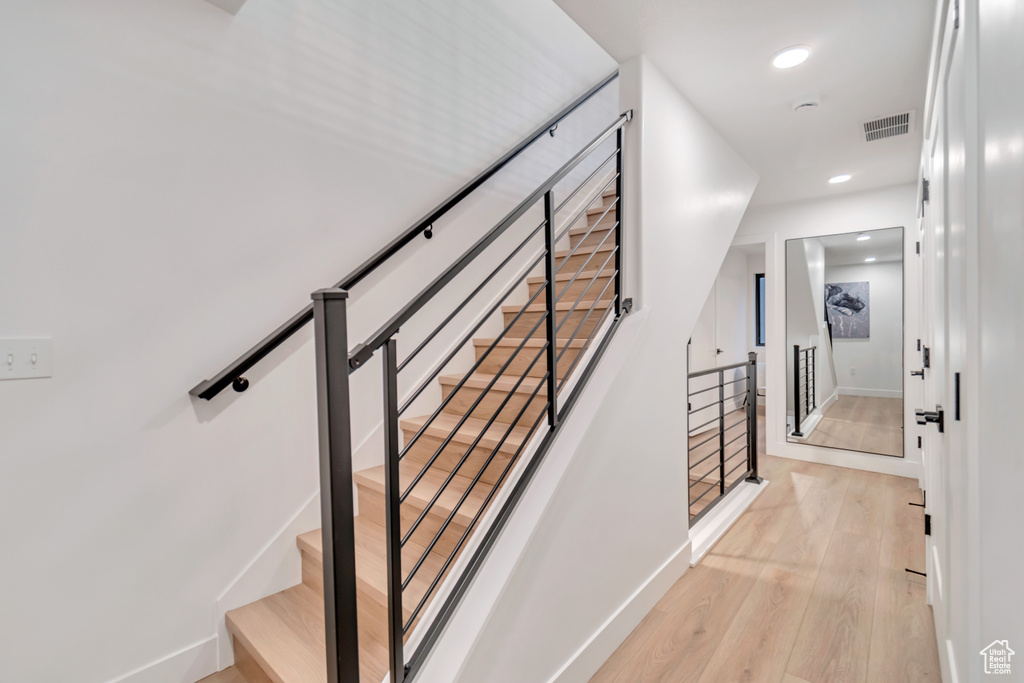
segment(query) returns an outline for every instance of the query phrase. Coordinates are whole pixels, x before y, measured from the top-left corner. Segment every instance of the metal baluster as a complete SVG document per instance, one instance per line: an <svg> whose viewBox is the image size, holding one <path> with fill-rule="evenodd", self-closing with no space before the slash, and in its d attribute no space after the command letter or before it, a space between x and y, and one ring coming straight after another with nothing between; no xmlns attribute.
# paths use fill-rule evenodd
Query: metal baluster
<svg viewBox="0 0 1024 683"><path fill-rule="evenodd" d="M811 378L810 382L811 392L811 410L816 409L816 347L812 347L809 351L808 355L811 372Z"/></svg>
<svg viewBox="0 0 1024 683"><path fill-rule="evenodd" d="M725 467L725 406L724 402L725 398L724 393L724 371L718 371L719 395L719 447L720 469L720 495L725 495L725 478L726 474Z"/></svg>
<svg viewBox="0 0 1024 683"><path fill-rule="evenodd" d="M544 196L545 228L545 243L546 253L545 257L546 285L546 327L548 376L547 381L548 405L548 423L553 430L558 424L557 395L557 366L555 272L555 218L553 190L549 190Z"/></svg>
<svg viewBox="0 0 1024 683"><path fill-rule="evenodd" d="M805 414L808 418L811 412L810 403L810 372L811 372L809 360L809 350L805 350L804 357L804 380L805 390L804 394L805 404Z"/></svg>
<svg viewBox="0 0 1024 683"><path fill-rule="evenodd" d="M758 473L758 434L757 411L757 354L751 351L748 355L747 378L747 420L748 442L748 464L750 473L746 480L761 484L763 480Z"/></svg>
<svg viewBox="0 0 1024 683"><path fill-rule="evenodd" d="M359 676L355 552L348 352L346 310L347 290L325 289L312 294L315 341L322 521L327 679L329 683L359 683Z"/></svg>
<svg viewBox="0 0 1024 683"><path fill-rule="evenodd" d="M395 338L386 341L383 347L385 473L385 523L387 554L387 582L389 659L390 679L391 683L402 683L405 679L402 596L401 543L401 486L399 474L400 452L398 415L399 401L397 386L397 354Z"/></svg>
<svg viewBox="0 0 1024 683"><path fill-rule="evenodd" d="M794 345L793 349L794 369L794 430L791 435L802 438L803 434L800 430L801 423L800 416L801 401L800 400L800 361L801 355L799 345Z"/></svg>
<svg viewBox="0 0 1024 683"><path fill-rule="evenodd" d="M623 233L622 220L623 216L622 205L622 193L623 189L622 176L623 165L622 150L624 132L621 127L617 132L616 137L617 152L616 159L616 192L618 200L615 207L615 226L616 233L615 240L617 248L615 255L615 291L616 295L615 304L615 311L616 317L622 313L623 303Z"/></svg>

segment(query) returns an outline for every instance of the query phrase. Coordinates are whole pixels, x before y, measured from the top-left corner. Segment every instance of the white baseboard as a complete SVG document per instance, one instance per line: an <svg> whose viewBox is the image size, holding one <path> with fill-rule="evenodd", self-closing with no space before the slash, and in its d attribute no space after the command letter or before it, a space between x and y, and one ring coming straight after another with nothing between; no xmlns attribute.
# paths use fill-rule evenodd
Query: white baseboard
<svg viewBox="0 0 1024 683"><path fill-rule="evenodd" d="M211 636L206 639L193 644L156 661L132 671L111 681L110 683L193 683L217 671L217 649L216 636Z"/></svg>
<svg viewBox="0 0 1024 683"><path fill-rule="evenodd" d="M712 510L690 529L690 538L692 546L690 565L695 566L710 549L739 518L759 495L765 490L769 482L765 480L760 484L745 482L739 485L732 491Z"/></svg>
<svg viewBox="0 0 1024 683"><path fill-rule="evenodd" d="M802 442L808 438L821 420L823 416L821 412L817 409L806 418L800 426L802 436L797 436L790 432L787 436L797 442Z"/></svg>
<svg viewBox="0 0 1024 683"><path fill-rule="evenodd" d="M826 399L818 409L823 415L827 412L828 408L832 406L838 399L839 395L838 388Z"/></svg>
<svg viewBox="0 0 1024 683"><path fill-rule="evenodd" d="M654 607L660 599L691 566L691 542L687 541L612 614L600 627L550 679L548 683L570 683L587 681L597 672L607 659Z"/></svg>
<svg viewBox="0 0 1024 683"><path fill-rule="evenodd" d="M234 664L232 639L226 627L225 613L301 583L301 558L296 546L296 538L299 534L318 528L321 523L320 499L318 491L311 496L217 598L214 610L217 671Z"/></svg>
<svg viewBox="0 0 1024 683"><path fill-rule="evenodd" d="M892 398L903 399L903 390L868 389L849 387L839 387L837 392L841 395L886 398Z"/></svg>

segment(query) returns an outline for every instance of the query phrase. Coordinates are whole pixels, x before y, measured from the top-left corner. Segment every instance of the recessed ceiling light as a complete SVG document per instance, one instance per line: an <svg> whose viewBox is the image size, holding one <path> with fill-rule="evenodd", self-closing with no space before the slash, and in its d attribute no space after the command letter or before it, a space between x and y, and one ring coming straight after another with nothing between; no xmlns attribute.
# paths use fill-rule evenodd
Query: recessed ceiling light
<svg viewBox="0 0 1024 683"><path fill-rule="evenodd" d="M843 183L848 181L853 177L849 174L842 174L833 177L829 179L829 184L836 184Z"/></svg>
<svg viewBox="0 0 1024 683"><path fill-rule="evenodd" d="M876 257L869 257L864 260L867 264L868 263L876 261Z"/></svg>
<svg viewBox="0 0 1024 683"><path fill-rule="evenodd" d="M806 61L810 53L809 47L798 46L785 49L774 56L772 60L772 65L777 68L782 69L786 69L794 67Z"/></svg>
<svg viewBox="0 0 1024 683"><path fill-rule="evenodd" d="M866 234L861 234L857 236L856 240L859 241L866 241L871 239L871 236Z"/></svg>

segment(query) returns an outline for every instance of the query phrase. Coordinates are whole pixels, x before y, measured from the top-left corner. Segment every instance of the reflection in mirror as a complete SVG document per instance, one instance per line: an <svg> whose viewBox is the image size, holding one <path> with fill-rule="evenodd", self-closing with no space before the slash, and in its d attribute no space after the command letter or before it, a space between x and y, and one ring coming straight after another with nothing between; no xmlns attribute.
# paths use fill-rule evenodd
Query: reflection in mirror
<svg viewBox="0 0 1024 683"><path fill-rule="evenodd" d="M787 348L787 441L901 457L904 453L903 416L903 227L786 241Z"/></svg>

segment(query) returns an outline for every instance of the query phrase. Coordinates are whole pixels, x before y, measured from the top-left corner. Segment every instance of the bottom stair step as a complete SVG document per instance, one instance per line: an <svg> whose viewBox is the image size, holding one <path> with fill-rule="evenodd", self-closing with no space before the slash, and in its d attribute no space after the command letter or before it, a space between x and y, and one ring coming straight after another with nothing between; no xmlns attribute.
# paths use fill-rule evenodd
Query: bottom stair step
<svg viewBox="0 0 1024 683"><path fill-rule="evenodd" d="M322 598L304 583L291 588L227 613L227 625L237 644L242 646L272 682L279 683L327 683L324 625L324 604ZM358 597L358 616L360 624L360 680L369 683L378 683L386 673L387 652L386 637L380 638L384 631L386 616L374 600L362 593Z"/></svg>

